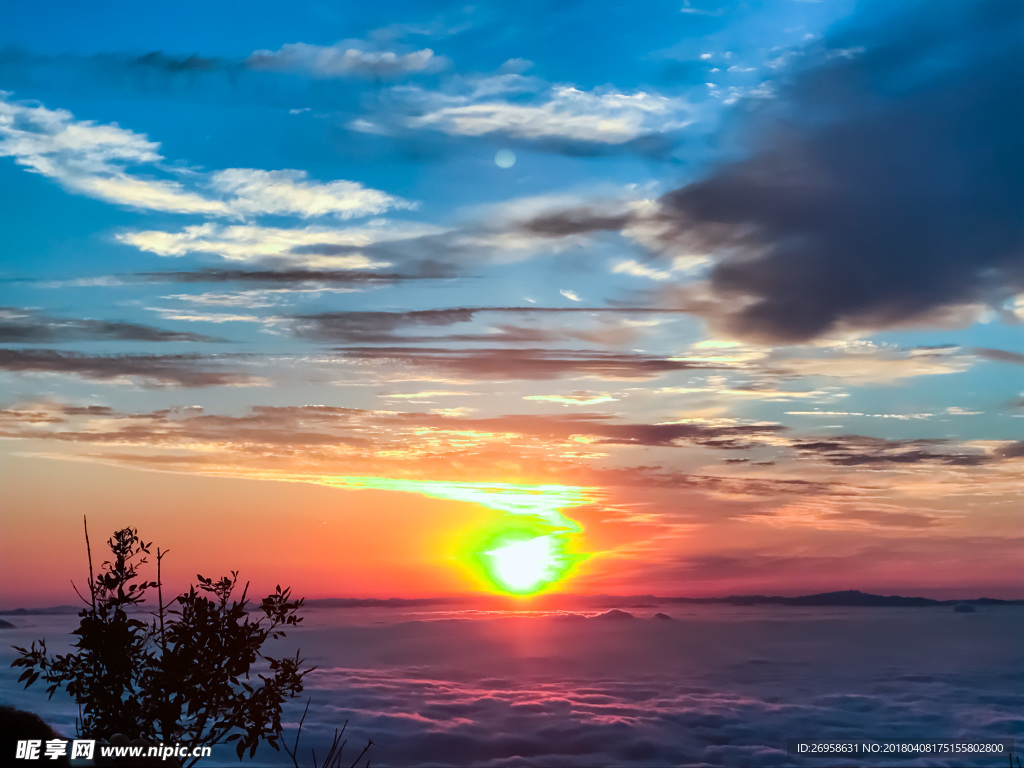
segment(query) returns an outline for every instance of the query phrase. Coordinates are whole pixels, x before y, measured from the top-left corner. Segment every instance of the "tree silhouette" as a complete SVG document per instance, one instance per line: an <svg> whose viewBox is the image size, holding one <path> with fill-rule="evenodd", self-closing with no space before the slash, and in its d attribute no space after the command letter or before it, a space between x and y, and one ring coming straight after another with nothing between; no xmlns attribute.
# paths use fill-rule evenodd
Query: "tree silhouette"
<svg viewBox="0 0 1024 768"><path fill-rule="evenodd" d="M131 738L204 746L233 741L239 760L248 751L251 758L262 741L278 750L282 732L281 714L284 703L302 693L304 676L312 671L299 656L280 658L263 655L263 646L303 620L297 614L305 600L292 600L290 589L279 586L256 606L249 603L247 583L236 600L238 572L215 580L197 574L198 583L166 605L163 600L160 567L165 552L157 550L157 581L142 580L138 568L146 563L152 545L139 539L136 528L121 528L107 542L113 558L103 563L100 574L94 577L87 528L86 542L89 553L89 596L80 618L72 653L49 656L44 639L22 648L11 666L25 668L18 680L29 687L42 677L50 697L61 687L79 704L78 735L105 741L118 733ZM154 587L158 595L157 613L148 622L139 618L141 604Z"/></svg>

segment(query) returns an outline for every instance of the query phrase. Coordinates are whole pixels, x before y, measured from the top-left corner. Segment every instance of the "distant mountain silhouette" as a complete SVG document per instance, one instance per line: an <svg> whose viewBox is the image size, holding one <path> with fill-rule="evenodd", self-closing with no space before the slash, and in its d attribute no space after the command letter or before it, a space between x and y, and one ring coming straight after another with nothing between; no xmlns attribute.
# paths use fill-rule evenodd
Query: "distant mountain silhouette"
<svg viewBox="0 0 1024 768"><path fill-rule="evenodd" d="M738 595L718 597L660 597L649 595L624 596L555 594L539 596L534 608L550 602L611 609L634 608L649 608L659 603L698 604L722 604L740 606L772 605L814 607L884 607L975 606L997 606L1024 605L1024 600L1007 600L988 598L938 600L922 597L884 596L853 590L846 590L794 597L755 595ZM464 595L460 596L421 598L327 598L306 600L306 606L313 608L404 608L449 605L494 607L494 603L506 599L498 595ZM22 616L78 613L79 607L62 605L45 608L0 610L0 616ZM517 605L508 607L514 611L523 608Z"/></svg>
<svg viewBox="0 0 1024 768"><path fill-rule="evenodd" d="M60 605L41 608L27 609L22 607L10 610L0 610L0 615L4 615L15 616L24 615L28 616L32 615L77 614L81 607L66 605Z"/></svg>
<svg viewBox="0 0 1024 768"><path fill-rule="evenodd" d="M665 602L694 603L716 603L747 606L756 605L812 606L829 607L846 606L857 607L917 607L965 604L982 605L1024 605L1024 600L1003 600L988 598L982 598L966 600L938 600L921 597L885 596L861 592L857 590L845 590L804 596L792 597L753 595L745 596L732 596L716 598L687 598L683 597L661 598Z"/></svg>
<svg viewBox="0 0 1024 768"><path fill-rule="evenodd" d="M634 619L635 617L631 613L618 609L612 609L594 617L594 619L612 621L618 621Z"/></svg>

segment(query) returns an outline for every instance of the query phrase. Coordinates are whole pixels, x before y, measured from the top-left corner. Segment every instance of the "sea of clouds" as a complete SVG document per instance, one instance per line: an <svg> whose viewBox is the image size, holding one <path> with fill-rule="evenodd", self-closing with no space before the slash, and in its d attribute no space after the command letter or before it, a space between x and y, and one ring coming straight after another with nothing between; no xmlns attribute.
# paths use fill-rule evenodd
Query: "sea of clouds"
<svg viewBox="0 0 1024 768"><path fill-rule="evenodd" d="M812 766L823 760L787 756L786 738L815 740L1024 738L1024 642L1024 607L980 607L976 613L958 613L949 608L817 608L648 605L629 609L633 615L510 615L430 609L416 614L394 610L310 609L305 623L274 649L282 655L297 648L318 669L307 678L311 704L303 729L300 757L311 766L309 749L316 746L321 762L334 729L348 720L346 766L371 738L373 766L748 766ZM11 646L45 635L55 651L76 619L66 616L8 617L17 627L3 631L0 664L3 702L35 710L68 734L74 734L75 707L59 694L49 703L41 690L22 691L7 665L14 656ZM940 758L899 760L906 766L1004 766L1007 760ZM291 765L290 759L263 747L251 765ZM291 727L303 711L300 704L289 709ZM657 610L668 610L674 619L652 618ZM225 748L224 761L234 763L234 755Z"/></svg>

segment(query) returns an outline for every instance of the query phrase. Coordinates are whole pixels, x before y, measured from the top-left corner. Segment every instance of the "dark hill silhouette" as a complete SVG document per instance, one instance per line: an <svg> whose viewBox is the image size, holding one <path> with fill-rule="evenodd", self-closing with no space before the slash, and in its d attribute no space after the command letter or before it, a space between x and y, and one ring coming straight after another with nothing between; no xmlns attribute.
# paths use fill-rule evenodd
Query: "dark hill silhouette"
<svg viewBox="0 0 1024 768"><path fill-rule="evenodd" d="M542 596L538 600L604 608L649 608L658 603L703 604L722 604L742 606L771 605L817 607L918 607L963 605L986 606L1024 605L1023 599L1008 600L988 598L938 600L924 597L884 596L853 590L845 590L793 597L756 595L736 595L717 597L659 597L651 595L628 596L555 594ZM316 608L403 608L450 605L489 605L505 599L500 595L462 595L461 596L418 598L326 598L306 600L306 606ZM26 609L0 610L0 616L21 616L76 613L79 609L73 606L60 606ZM509 609L516 610L520 607L509 604Z"/></svg>
<svg viewBox="0 0 1024 768"><path fill-rule="evenodd" d="M634 619L633 614L627 612L619 609L611 609L604 613L593 617L595 620L614 621L620 621Z"/></svg>

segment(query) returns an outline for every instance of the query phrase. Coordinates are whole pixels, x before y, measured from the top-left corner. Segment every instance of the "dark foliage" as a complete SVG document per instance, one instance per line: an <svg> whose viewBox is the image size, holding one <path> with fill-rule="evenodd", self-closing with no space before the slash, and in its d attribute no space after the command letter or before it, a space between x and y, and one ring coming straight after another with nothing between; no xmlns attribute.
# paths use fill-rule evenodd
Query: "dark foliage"
<svg viewBox="0 0 1024 768"><path fill-rule="evenodd" d="M24 668L19 680L29 687L42 677L50 697L61 687L80 705L79 734L104 741L116 734L162 742L208 746L233 741L238 756L253 755L262 741L278 750L282 731L281 715L284 703L303 692L303 678L312 668L302 668L303 659L266 657L261 651L268 640L284 636L284 629L302 621L297 614L304 601L291 599L290 590L279 587L256 606L249 605L247 584L236 600L237 572L215 581L198 574L198 583L166 606L163 602L158 568L164 553L157 551L158 581L142 580L138 568L146 563L152 545L139 539L136 529L120 529L108 542L113 558L103 563L101 573L93 578L90 555L90 595L82 612L72 653L49 656L44 639L27 648L16 648L20 655L11 665ZM153 588L158 592L158 609L149 622L142 619L138 608Z"/></svg>

